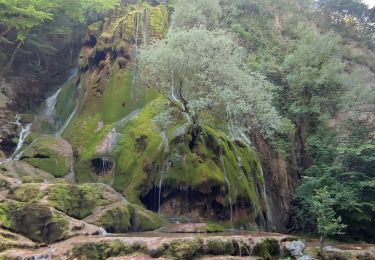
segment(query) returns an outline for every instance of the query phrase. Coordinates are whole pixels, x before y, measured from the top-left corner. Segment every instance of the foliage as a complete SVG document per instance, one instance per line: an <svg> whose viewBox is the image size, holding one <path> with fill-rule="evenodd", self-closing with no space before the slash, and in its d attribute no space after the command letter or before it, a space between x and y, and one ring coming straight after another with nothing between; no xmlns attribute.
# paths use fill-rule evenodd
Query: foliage
<svg viewBox="0 0 375 260"><path fill-rule="evenodd" d="M296 194L296 198L298 205L295 211L295 218L294 223L298 225L305 230L312 231L319 225L319 220L310 212L315 211L311 206L314 201L319 201L315 191L320 191L325 190L324 194L320 194L320 196L328 196L326 193L329 193L329 198L324 199L338 214L342 216L342 223L347 225L347 231L348 235L357 239L370 239L374 237L375 231L373 227L375 222L375 204L372 198L375 196L375 188L373 178L373 171L375 164L375 143L372 141L367 141L370 130L363 124L360 130L353 131L353 127L347 127L344 131L351 131L350 135L346 137L340 137L327 130L323 130L308 139L309 149L312 154L313 160L312 164L308 170L309 177L305 177L301 184L297 189ZM348 126L353 125L352 121Z"/></svg>
<svg viewBox="0 0 375 260"><path fill-rule="evenodd" d="M350 37L364 41L368 44L369 47L374 47L375 19L375 15L374 8L369 9L367 5L361 1L355 0L319 0L317 3L317 10L326 17L327 17L334 27Z"/></svg>
<svg viewBox="0 0 375 260"><path fill-rule="evenodd" d="M326 186L322 189L315 192L317 193L312 198L312 202L311 209L312 213L316 216L317 222L317 232L324 237L331 235L343 234L343 229L347 226L341 223L341 217L336 217L335 212L332 207L335 202L328 191Z"/></svg>
<svg viewBox="0 0 375 260"><path fill-rule="evenodd" d="M53 20L55 15L61 12L72 18L81 21L85 20L85 14L91 11L102 13L113 8L118 4L118 0L98 0L94 1L72 0L68 1L64 0L0 0L0 24L4 26L6 30L15 29L18 34L17 39L20 41L24 41L28 32L33 29L43 25L44 22Z"/></svg>
<svg viewBox="0 0 375 260"><path fill-rule="evenodd" d="M175 27L182 29L188 29L200 26L207 28L214 28L218 25L221 14L221 8L219 4L219 0L208 0L204 1L196 0L187 1L183 0L177 0L174 5L174 12L172 18L173 23L171 24Z"/></svg>
<svg viewBox="0 0 375 260"><path fill-rule="evenodd" d="M252 73L245 68L244 62L245 52L236 42L232 35L221 30L209 31L202 28L196 28L186 31L178 31L170 34L169 38L155 43L149 48L142 51L140 59L142 74L147 85L155 88L166 97L177 107L191 118L194 123L198 123L201 113L209 111L217 117L223 119L229 114L233 115L245 126L257 129L270 136L276 131L281 131L287 123L277 112L272 105L274 86L258 73Z"/></svg>
<svg viewBox="0 0 375 260"><path fill-rule="evenodd" d="M296 28L300 38L297 49L286 57L283 63L284 72L287 81L290 87L291 101L290 99L289 111L294 115L303 117L320 115L323 107L328 112L333 109L338 99L332 99L340 90L342 82L342 76L344 69L344 65L341 61L341 56L339 50L338 40L334 35L330 34L320 35L316 32L312 30L307 30L302 27Z"/></svg>

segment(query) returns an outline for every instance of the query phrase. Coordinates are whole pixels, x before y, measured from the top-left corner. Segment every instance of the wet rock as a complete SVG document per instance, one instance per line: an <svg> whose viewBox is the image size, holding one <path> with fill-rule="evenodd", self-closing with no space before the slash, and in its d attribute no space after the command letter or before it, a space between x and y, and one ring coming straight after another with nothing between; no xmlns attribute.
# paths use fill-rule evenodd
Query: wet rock
<svg viewBox="0 0 375 260"><path fill-rule="evenodd" d="M303 253L305 246L303 242L301 241L292 241L288 242L285 242L284 245L285 248L287 252L286 252L288 256L297 257L299 257L303 255Z"/></svg>
<svg viewBox="0 0 375 260"><path fill-rule="evenodd" d="M275 239L269 238L271 239L267 238L258 243L254 246L254 255L259 256L265 259L271 259L275 256L279 256L280 254L280 250L279 241Z"/></svg>

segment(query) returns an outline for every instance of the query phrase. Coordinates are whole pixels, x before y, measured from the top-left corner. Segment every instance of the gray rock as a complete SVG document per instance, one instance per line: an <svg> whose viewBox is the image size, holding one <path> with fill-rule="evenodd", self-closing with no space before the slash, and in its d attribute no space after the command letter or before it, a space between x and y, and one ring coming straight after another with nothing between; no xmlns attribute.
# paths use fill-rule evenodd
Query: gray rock
<svg viewBox="0 0 375 260"><path fill-rule="evenodd" d="M297 258L297 260L313 260L313 258L309 255L304 255L302 256Z"/></svg>
<svg viewBox="0 0 375 260"><path fill-rule="evenodd" d="M303 252L305 247L304 243L301 241L292 241L290 242L286 242L284 245L285 247L290 253L293 257L299 257L303 256Z"/></svg>

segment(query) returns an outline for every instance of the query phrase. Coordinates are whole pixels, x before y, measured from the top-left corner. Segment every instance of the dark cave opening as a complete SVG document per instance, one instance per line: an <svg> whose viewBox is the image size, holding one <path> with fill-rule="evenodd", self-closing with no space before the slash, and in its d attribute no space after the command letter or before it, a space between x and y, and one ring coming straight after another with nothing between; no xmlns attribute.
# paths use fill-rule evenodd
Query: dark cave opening
<svg viewBox="0 0 375 260"><path fill-rule="evenodd" d="M112 173L114 170L115 166L114 161L110 158L105 157L101 158L97 158L92 160L91 163L91 167L92 171L95 175L99 177L103 177L109 174L113 174Z"/></svg>

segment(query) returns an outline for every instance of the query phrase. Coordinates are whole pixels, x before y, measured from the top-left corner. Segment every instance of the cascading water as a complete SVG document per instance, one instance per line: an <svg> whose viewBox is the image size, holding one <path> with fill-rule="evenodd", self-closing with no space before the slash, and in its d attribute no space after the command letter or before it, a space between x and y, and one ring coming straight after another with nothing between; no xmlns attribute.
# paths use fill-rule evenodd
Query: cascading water
<svg viewBox="0 0 375 260"><path fill-rule="evenodd" d="M220 160L222 165L225 181L227 183L228 191L228 197L230 209L230 219L232 223L233 221L233 207L232 202L231 189L231 185L227 176L226 166L225 163L224 158L222 154L222 148L220 148Z"/></svg>
<svg viewBox="0 0 375 260"><path fill-rule="evenodd" d="M24 143L24 142L30 133L31 128L32 124L31 123L25 126L24 128L20 122L20 116L18 116L17 119L16 123L20 128L21 126L21 130L18 143L13 155L11 158L11 160L16 159L14 160L18 160L20 157L22 153L19 153L19 152L22 147Z"/></svg>
<svg viewBox="0 0 375 260"><path fill-rule="evenodd" d="M62 135L65 131L67 127L68 127L75 115L78 109L78 101L77 104L75 108L72 113L71 113L69 117L58 131L57 130L56 136L62 136Z"/></svg>
<svg viewBox="0 0 375 260"><path fill-rule="evenodd" d="M247 149L251 152L251 141L247 136L241 129L236 122L237 122L234 111L227 110L228 129L231 136L235 139L237 138L242 141L246 145ZM264 199L264 201L266 208L266 213L267 219L271 224L272 222L269 205L268 201L268 197L266 193L266 186L264 182L261 186L260 191ZM259 169L262 177L264 180L264 175L263 170L261 166L259 166ZM260 199L258 193L257 194L258 199Z"/></svg>
<svg viewBox="0 0 375 260"><path fill-rule="evenodd" d="M163 161L163 164L160 171L160 176L158 194L158 212L160 215L161 205L162 190L164 177L165 174L168 170L169 166L169 162L165 161ZM162 138L161 142L158 147L158 151L161 151L163 154L167 152L169 148L169 142L168 137L165 131L162 131L160 134L161 138Z"/></svg>
<svg viewBox="0 0 375 260"><path fill-rule="evenodd" d="M0 165L10 161L13 160L19 160L19 159L22 154L22 151L21 153L19 152L23 145L27 137L29 136L31 129L32 124L31 123L25 126L25 127L21 124L20 119L21 119L20 115L18 115L15 117L16 121L16 125L21 128L20 134L19 135L19 139L15 150L13 154L7 159L1 162L0 161Z"/></svg>
<svg viewBox="0 0 375 260"><path fill-rule="evenodd" d="M143 33L143 46L146 47L148 43L148 32L149 16L149 9L147 8L145 8L144 16Z"/></svg>
<svg viewBox="0 0 375 260"><path fill-rule="evenodd" d="M122 136L121 131L129 122L138 116L140 110L135 110L117 122L115 125L107 135L100 145L96 149L98 154L106 155L102 157L93 160L93 167L97 176L101 178L105 176L112 175L111 181L110 182L110 186L113 186L115 175L115 171L116 167L115 162L112 158L109 157L113 151L116 147L119 137Z"/></svg>
<svg viewBox="0 0 375 260"><path fill-rule="evenodd" d="M46 99L46 106L44 111L44 115L50 120L54 119L55 113L56 113L55 108L55 107L57 103L57 99L59 95L62 90L62 88L59 88L53 95ZM50 121L51 124L53 124L56 122L52 122Z"/></svg>

